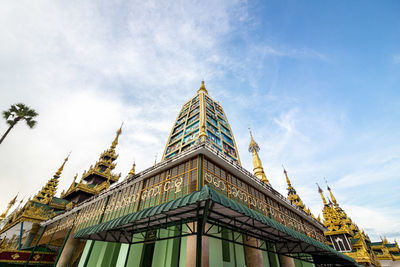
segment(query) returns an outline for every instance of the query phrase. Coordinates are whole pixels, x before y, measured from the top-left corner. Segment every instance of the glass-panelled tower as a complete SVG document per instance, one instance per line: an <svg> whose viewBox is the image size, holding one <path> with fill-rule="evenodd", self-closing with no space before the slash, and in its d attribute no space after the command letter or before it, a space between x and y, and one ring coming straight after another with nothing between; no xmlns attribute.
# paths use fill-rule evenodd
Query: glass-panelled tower
<svg viewBox="0 0 400 267"><path fill-rule="evenodd" d="M163 159L167 159L172 157L196 144L196 141L200 139L202 135L207 137L212 144L214 148L223 153L227 156L240 164L239 156L234 137L226 116L220 104L212 99L208 94L203 81L201 86L197 92L197 95L184 104L176 120L172 129L163 155Z"/></svg>

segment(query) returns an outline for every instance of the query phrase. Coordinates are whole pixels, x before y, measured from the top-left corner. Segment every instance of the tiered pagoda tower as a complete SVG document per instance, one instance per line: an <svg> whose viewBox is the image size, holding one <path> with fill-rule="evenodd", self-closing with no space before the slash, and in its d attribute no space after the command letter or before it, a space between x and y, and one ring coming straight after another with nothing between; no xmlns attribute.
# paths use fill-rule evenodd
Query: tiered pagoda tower
<svg viewBox="0 0 400 267"><path fill-rule="evenodd" d="M196 144L198 140L208 139L212 146L225 155L240 164L240 160L234 137L226 116L221 105L210 97L203 80L201 86L198 90L196 96L192 98L184 104L175 122L167 142L162 159L167 159L181 152L186 150Z"/></svg>
<svg viewBox="0 0 400 267"><path fill-rule="evenodd" d="M319 221L321 221L320 220L319 216L317 219L311 212L310 209L306 207L306 206L303 202L300 197L297 193L295 189L292 185L285 168L283 168L283 171L286 178L286 180L288 187L287 186L288 194L288 200L293 204L297 206L301 209L306 213L311 216L315 219Z"/></svg>
<svg viewBox="0 0 400 267"><path fill-rule="evenodd" d="M56 193L59 181L59 179L61 175L65 165L69 158L70 154L65 158L65 159L63 163L54 175L38 193L32 198L32 202L48 205L52 205L57 209L65 209L65 205L69 202L63 200L59 198L55 198ZM62 207L58 207L59 205L64 206Z"/></svg>
<svg viewBox="0 0 400 267"><path fill-rule="evenodd" d="M118 157L115 151L116 147L118 143L118 139L122 131L122 124L120 128L117 132L116 136L111 145L109 149L104 151L100 156L99 160L95 164L90 166L89 170L84 172L80 181L76 182L77 175L74 179L71 185L67 191L61 194L61 198L68 200L75 204L83 201L94 195L95 195L106 189L110 187L110 185L118 181L121 176L121 173L117 174L112 173L116 165L114 162Z"/></svg>

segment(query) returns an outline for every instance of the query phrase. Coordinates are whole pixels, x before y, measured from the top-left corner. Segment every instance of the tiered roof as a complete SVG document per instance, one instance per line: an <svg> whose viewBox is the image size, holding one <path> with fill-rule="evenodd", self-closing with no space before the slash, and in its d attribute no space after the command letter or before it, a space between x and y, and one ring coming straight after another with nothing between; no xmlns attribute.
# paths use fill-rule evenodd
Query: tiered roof
<svg viewBox="0 0 400 267"><path fill-rule="evenodd" d="M283 168L283 171L286 178L286 180L288 187L287 186L288 194L288 200L293 204L297 206L301 209L306 213L312 217L320 222L320 218L319 217L317 218L311 213L310 209L306 207L306 206L303 202L300 197L297 193L295 189L292 185L285 168Z"/></svg>
<svg viewBox="0 0 400 267"><path fill-rule="evenodd" d="M82 201L92 196L101 192L110 187L110 185L118 181L122 174L115 174L112 172L117 164L113 162L118 158L118 154L116 154L115 150L118 143L119 136L122 131L122 124L120 128L117 132L116 136L111 145L109 149L105 150L100 156L99 160L95 164L90 166L88 170L83 173L80 181L76 182L77 175L75 176L73 181L71 185L66 192L62 192L61 198L77 203Z"/></svg>
<svg viewBox="0 0 400 267"><path fill-rule="evenodd" d="M325 236L333 236L345 235L349 240L351 244L351 251L343 252L347 255L355 259L359 263L377 266L381 266L378 259L370 248L371 241L364 231L359 229L357 225L348 217L344 210L340 207L329 186L327 188L332 198L327 202L320 187L319 190L324 206L323 210L324 226L328 228L328 230L324 232Z"/></svg>

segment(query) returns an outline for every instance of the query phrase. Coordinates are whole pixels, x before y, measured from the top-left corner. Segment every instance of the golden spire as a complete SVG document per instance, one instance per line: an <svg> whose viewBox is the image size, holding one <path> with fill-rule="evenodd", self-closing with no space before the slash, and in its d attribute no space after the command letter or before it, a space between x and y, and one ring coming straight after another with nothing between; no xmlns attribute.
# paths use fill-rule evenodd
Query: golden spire
<svg viewBox="0 0 400 267"><path fill-rule="evenodd" d="M288 186L287 191L288 189L288 195L287 199L293 204L300 208L306 213L316 219L312 213L311 212L309 208L307 208L296 191L291 184L291 183L288 177L287 172L283 166L284 165L282 165L286 179Z"/></svg>
<svg viewBox="0 0 400 267"><path fill-rule="evenodd" d="M55 174L54 177L58 178L60 177L63 170L65 164L68 160L71 153L70 151L67 157L66 157L63 163Z"/></svg>
<svg viewBox="0 0 400 267"><path fill-rule="evenodd" d="M3 213L3 214L0 215L0 221L4 219L7 215L7 214L10 209L15 203L18 196L18 192L17 194L9 203L6 209Z"/></svg>
<svg viewBox="0 0 400 267"><path fill-rule="evenodd" d="M206 90L204 81L202 81L202 83L200 87L197 92L199 94L201 92L205 92L203 93L208 94L208 91Z"/></svg>
<svg viewBox="0 0 400 267"><path fill-rule="evenodd" d="M115 150L116 147L118 143L119 135L121 134L122 130L123 123L122 123L120 128L118 129L117 134L110 148L111 150Z"/></svg>
<svg viewBox="0 0 400 267"><path fill-rule="evenodd" d="M287 190L288 189L289 190L293 189L293 188L289 179L286 171L283 165L282 165L286 179L288 186Z"/></svg>
<svg viewBox="0 0 400 267"><path fill-rule="evenodd" d="M269 182L264 172L261 161L257 152L261 149L259 148L258 144L254 141L250 128L249 128L251 140L249 146L249 152L252 152L253 158L253 164L254 170L253 168L254 174L255 176L265 183L269 184Z"/></svg>
<svg viewBox="0 0 400 267"><path fill-rule="evenodd" d="M339 206L331 190L329 186L327 186L327 190L329 191L331 198L332 201L336 208L337 207Z"/></svg>
<svg viewBox="0 0 400 267"><path fill-rule="evenodd" d="M200 103L201 107L200 116L200 123L201 121L200 128L199 137L200 141L204 141L207 140L208 137L206 131L206 124L205 105L205 98L204 96L200 96ZM201 87L198 89L197 94L201 94L199 93L202 92L206 94L208 94L204 84L204 81L202 81Z"/></svg>
<svg viewBox="0 0 400 267"><path fill-rule="evenodd" d="M59 178L61 174L65 164L67 162L71 152L70 152L68 156L65 159L63 163L56 173L46 184L33 198L32 200L40 203L47 204L49 203L51 199L55 196L57 189L57 187L59 182L58 178Z"/></svg>
<svg viewBox="0 0 400 267"><path fill-rule="evenodd" d="M318 193L319 192L323 201L323 204L326 205L327 205L326 199L325 198L323 194L323 191L318 184L317 182L318 189Z"/></svg>
<svg viewBox="0 0 400 267"><path fill-rule="evenodd" d="M128 174L128 176L134 176L135 174L135 163L134 161L132 168Z"/></svg>

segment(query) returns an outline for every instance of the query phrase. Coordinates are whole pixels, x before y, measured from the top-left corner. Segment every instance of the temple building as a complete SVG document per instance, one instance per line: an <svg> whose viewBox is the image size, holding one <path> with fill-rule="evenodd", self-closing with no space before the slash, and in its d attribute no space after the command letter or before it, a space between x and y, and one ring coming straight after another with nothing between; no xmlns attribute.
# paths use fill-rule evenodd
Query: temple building
<svg viewBox="0 0 400 267"><path fill-rule="evenodd" d="M55 197L56 192L59 180L65 165L68 160L69 155L54 175L33 198L28 200L22 208L18 208L9 216L3 219L0 231L0 262L25 263L27 259L31 256L31 251L25 249L31 246L35 239L37 239L37 234L40 229L40 223L45 221L65 211L69 203L67 200ZM56 254L50 249L46 248L41 255L37 254L43 263L50 263L54 261L53 259ZM11 206L10 204L17 199L13 199L8 206L7 211Z"/></svg>
<svg viewBox="0 0 400 267"><path fill-rule="evenodd" d="M117 158L116 149L121 131L120 127L110 148L102 153L98 161L83 173L78 183L76 175L70 187L57 198L56 191L60 176L68 157L57 172L39 192L21 208L16 209L11 216L2 215L6 222L0 232L0 262L6 266L101 266L142 267L155 266L182 267L200 266L295 267L328 266L358 266L360 262L367 266L379 266L379 259L398 253L398 245L371 243L368 237L350 220L331 194L332 202L327 203L322 192L320 192L324 202L324 223L310 212L294 189L285 169L284 173L288 186L288 199L271 187L259 155L260 149L251 132L249 148L253 162L253 173L242 167L234 136L226 115L220 103L211 98L203 81L196 94L183 105L173 125L165 147L161 161L136 174L134 163L126 178L120 181L121 174L113 174ZM6 214L16 199L9 204Z"/></svg>
<svg viewBox="0 0 400 267"><path fill-rule="evenodd" d="M117 182L121 174L116 175L111 172L115 167L115 163L112 163L119 157L115 153L115 149L118 143L118 138L121 133L121 128L120 128L109 149L103 152L94 167L90 166L89 170L84 172L79 183L76 183L76 175L73 181L67 192L62 192L60 197L55 197L60 177L65 165L68 160L69 155L54 175L33 198L28 200L22 208L18 208L12 213L9 216L5 217L7 213L16 200L16 197L10 202L0 222L2 226L0 230L0 266L7 264L19 265L17 264L48 265L53 264L57 259L59 249L62 247L66 234L61 232L57 235L52 235L48 242L44 243L45 238L38 238L46 234L43 227L40 227L40 223L73 208L77 204L109 188L111 184ZM78 259L80 255L79 248L81 252L85 242L81 243L77 251Z"/></svg>

